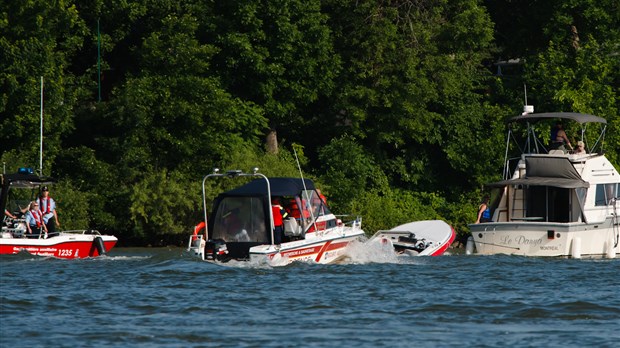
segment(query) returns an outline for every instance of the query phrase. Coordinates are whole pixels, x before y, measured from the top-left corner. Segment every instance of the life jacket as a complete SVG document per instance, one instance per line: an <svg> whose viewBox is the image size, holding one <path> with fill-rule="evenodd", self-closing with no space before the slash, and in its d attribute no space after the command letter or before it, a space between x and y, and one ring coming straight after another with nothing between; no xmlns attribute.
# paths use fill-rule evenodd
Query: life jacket
<svg viewBox="0 0 620 348"><path fill-rule="evenodd" d="M42 209L41 210L43 213L44 214L50 213L51 211L51 197L47 196L49 197L43 198L45 197L40 197L38 200L39 205ZM45 205L43 204L45 201Z"/></svg>
<svg viewBox="0 0 620 348"><path fill-rule="evenodd" d="M309 208L306 202L306 200L302 200L302 207L303 217L306 218L310 218L311 215L309 210L308 210Z"/></svg>
<svg viewBox="0 0 620 348"><path fill-rule="evenodd" d="M290 203L289 210L291 216L297 219L301 217L301 213L299 209L299 207L296 200L295 199L291 199Z"/></svg>
<svg viewBox="0 0 620 348"><path fill-rule="evenodd" d="M32 210L30 211L35 220L37 228L40 228L42 225L42 214L40 211L36 210Z"/></svg>

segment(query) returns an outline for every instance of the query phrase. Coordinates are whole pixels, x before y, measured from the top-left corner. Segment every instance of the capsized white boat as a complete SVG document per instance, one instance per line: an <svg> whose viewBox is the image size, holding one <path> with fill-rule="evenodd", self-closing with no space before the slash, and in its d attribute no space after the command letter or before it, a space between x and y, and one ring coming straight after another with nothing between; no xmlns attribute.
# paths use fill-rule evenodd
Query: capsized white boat
<svg viewBox="0 0 620 348"><path fill-rule="evenodd" d="M518 158L508 159L506 154L504 180L486 185L494 190L491 197L492 221L469 225L472 235L473 244L468 245L468 251L480 254L511 254L529 256L572 257L615 257L620 251L620 219L617 205L620 187L620 175L604 154L602 147L607 120L593 115L574 113L525 113L508 120L512 124L525 124L527 133L525 144L518 146L522 153ZM566 153L562 150L547 150L535 133L538 123L550 123L552 119L581 124L581 137L588 148L586 153ZM599 125L598 140L590 144L585 137L585 124ZM508 131L508 139L513 139L513 127ZM594 131L588 127L588 132Z"/></svg>
<svg viewBox="0 0 620 348"><path fill-rule="evenodd" d="M336 262L346 257L346 246L364 236L364 232L361 228L361 219L357 218L349 223L342 223L329 209L311 180L296 178L268 178L255 170L251 173L244 173L238 169L221 173L217 169L202 180L204 221L196 227L189 240L187 251L192 255L206 261L214 263L223 263L233 260L263 263L275 266L285 265L295 261L305 261L323 264ZM207 198L205 192L205 183L208 179L219 178L239 179L250 177L256 179L235 189L222 193L214 200L209 220L207 214ZM271 203L272 199L278 199L289 215L284 221L283 236L274 235L274 221Z"/></svg>
<svg viewBox="0 0 620 348"><path fill-rule="evenodd" d="M49 177L42 177L32 174L32 170L24 170L20 173L12 174L0 174L1 189L0 194L0 210L2 214L2 225L0 233L0 254L16 254L22 252L27 252L33 255L72 259L77 258L94 257L105 254L115 246L117 238L110 235L103 235L95 230L81 230L63 231L46 234L28 235L23 209L30 201L35 199L40 186L52 184L55 180ZM4 214L5 209L18 218L12 219Z"/></svg>
<svg viewBox="0 0 620 348"><path fill-rule="evenodd" d="M380 243L385 246L392 247L397 254L413 256L438 256L444 254L454 240L456 236L454 229L448 224L441 220L426 220L420 221L410 222L393 228L389 230L381 230L374 234L368 241L368 243Z"/></svg>

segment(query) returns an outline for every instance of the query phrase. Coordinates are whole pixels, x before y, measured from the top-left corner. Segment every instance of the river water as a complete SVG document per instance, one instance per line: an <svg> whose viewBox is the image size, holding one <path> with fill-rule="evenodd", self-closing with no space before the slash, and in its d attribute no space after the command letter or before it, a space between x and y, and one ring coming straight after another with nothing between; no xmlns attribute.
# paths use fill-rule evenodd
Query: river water
<svg viewBox="0 0 620 348"><path fill-rule="evenodd" d="M620 346L620 259L581 260L528 258L509 256L470 256L459 254L420 258L371 255L359 249L349 261L334 266L298 263L276 268L246 264L214 265L188 258L180 248L116 248L107 256L95 259L63 260L20 255L0 257L0 347L314 347L474 347L581 347L585 346L616 347Z"/></svg>

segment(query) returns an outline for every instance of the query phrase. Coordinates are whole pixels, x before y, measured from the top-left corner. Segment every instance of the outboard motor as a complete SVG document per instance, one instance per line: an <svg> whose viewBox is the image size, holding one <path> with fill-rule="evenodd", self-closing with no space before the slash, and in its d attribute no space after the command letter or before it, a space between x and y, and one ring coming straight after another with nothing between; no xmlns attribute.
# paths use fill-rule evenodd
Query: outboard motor
<svg viewBox="0 0 620 348"><path fill-rule="evenodd" d="M214 260L218 261L225 262L229 261L227 246L225 241L220 239L214 240L208 240L205 245L205 252L204 254L205 260Z"/></svg>

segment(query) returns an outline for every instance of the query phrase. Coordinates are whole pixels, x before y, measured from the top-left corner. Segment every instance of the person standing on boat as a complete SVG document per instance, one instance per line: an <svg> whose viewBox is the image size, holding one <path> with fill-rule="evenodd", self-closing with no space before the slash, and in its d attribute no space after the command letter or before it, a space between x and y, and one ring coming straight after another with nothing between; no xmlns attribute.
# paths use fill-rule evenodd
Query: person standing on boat
<svg viewBox="0 0 620 348"><path fill-rule="evenodd" d="M490 222L492 221L491 217L491 213L489 205L489 197L488 195L483 198L483 200L481 204L480 204L476 222L476 224L483 222Z"/></svg>
<svg viewBox="0 0 620 348"><path fill-rule="evenodd" d="M34 236L35 234L39 235L44 232L47 234L48 231L43 219L43 213L39 209L39 205L36 201L32 201L29 206L29 208L25 216L27 230L29 235Z"/></svg>
<svg viewBox="0 0 620 348"><path fill-rule="evenodd" d="M47 186L43 186L41 190L41 194L37 201L39 205L40 209L43 213L43 220L46 227L49 232L56 232L56 226L60 226L58 219L56 208L56 204L53 198L49 197L49 190ZM52 221L52 217L54 218Z"/></svg>
<svg viewBox="0 0 620 348"><path fill-rule="evenodd" d="M563 150L565 153L566 151L565 145L568 145L569 149L574 150L564 130L561 122L557 122L555 126L551 131L551 144L550 149L556 149Z"/></svg>
<svg viewBox="0 0 620 348"><path fill-rule="evenodd" d="M279 198L273 198L271 203L272 205L272 211L274 226L274 244L278 245L282 243L282 241L284 234L283 220L287 218L288 214L285 209L281 206Z"/></svg>

